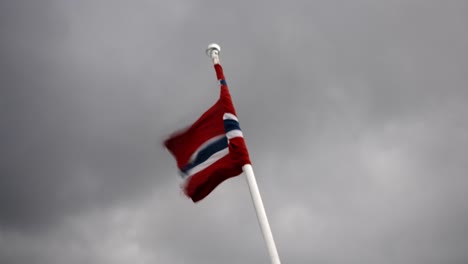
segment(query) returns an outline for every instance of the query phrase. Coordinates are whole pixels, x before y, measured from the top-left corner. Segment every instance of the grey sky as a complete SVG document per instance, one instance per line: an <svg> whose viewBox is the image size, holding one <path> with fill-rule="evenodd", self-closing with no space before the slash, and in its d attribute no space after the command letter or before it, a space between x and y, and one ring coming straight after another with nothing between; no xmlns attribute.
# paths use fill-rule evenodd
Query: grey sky
<svg viewBox="0 0 468 264"><path fill-rule="evenodd" d="M175 163L160 143L168 134L192 122L215 101L218 95L214 71L203 50L209 42L218 42L222 47L221 58L251 155L259 185L283 263L468 263L468 205L467 201L468 141L468 4L464 1L407 0L381 1L150 1L96 0L90 1L22 0L0 2L0 157L0 263L72 263L269 263L244 177L239 177L226 181L202 202L194 204L181 194Z"/></svg>

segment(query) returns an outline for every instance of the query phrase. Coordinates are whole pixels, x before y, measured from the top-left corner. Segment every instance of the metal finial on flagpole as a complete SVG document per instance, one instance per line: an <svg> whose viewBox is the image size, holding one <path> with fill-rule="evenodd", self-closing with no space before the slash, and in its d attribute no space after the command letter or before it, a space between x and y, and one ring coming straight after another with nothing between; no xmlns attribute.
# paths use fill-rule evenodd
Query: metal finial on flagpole
<svg viewBox="0 0 468 264"><path fill-rule="evenodd" d="M219 64L219 55L221 48L218 44L214 43L210 43L212 44L209 44L206 50L206 54L212 59L214 64Z"/></svg>

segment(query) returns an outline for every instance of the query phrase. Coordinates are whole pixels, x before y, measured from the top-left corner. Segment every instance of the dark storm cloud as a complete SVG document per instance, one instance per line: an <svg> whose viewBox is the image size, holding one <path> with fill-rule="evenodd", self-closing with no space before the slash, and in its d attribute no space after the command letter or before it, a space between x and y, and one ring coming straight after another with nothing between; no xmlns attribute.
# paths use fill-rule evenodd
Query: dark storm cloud
<svg viewBox="0 0 468 264"><path fill-rule="evenodd" d="M461 2L431 1L307 1L264 3L260 2L124 1L21 1L1 3L1 116L2 168L0 182L0 263L264 263L267 257L244 180L240 177L226 182L203 202L193 205L178 193L174 161L161 147L161 141L167 134L191 122L216 99L214 73L203 51L208 42L217 41L222 45L222 59L254 165L281 257L285 263L466 263L468 208L465 201L468 135L466 74L467 64L466 5Z"/></svg>
<svg viewBox="0 0 468 264"><path fill-rule="evenodd" d="M2 140L4 144L2 150L3 163L0 220L5 226L40 228L58 219L63 215L87 207L125 197L125 189L144 192L147 180L152 181L153 171L158 161L157 153L159 145L155 124L161 114L157 108L149 109L147 103L154 103L145 97L157 98L158 94L151 91L136 74L142 66L119 56L107 65L103 60L112 60L120 50L139 49L106 42L106 37L101 40L95 38L83 40L79 34L76 43L73 38L81 26L90 34L96 27L73 21L66 12L53 4L45 2L36 8L34 3L16 4L2 10L7 18L3 28L2 93ZM115 75L116 67L125 67L125 73ZM96 57L95 52L101 53L101 57Z"/></svg>

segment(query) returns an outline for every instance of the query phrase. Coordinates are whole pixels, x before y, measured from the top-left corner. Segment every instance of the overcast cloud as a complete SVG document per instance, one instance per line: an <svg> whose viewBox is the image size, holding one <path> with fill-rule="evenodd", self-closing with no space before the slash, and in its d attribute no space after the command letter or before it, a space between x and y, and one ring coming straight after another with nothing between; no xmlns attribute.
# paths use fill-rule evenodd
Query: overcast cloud
<svg viewBox="0 0 468 264"><path fill-rule="evenodd" d="M249 149L269 219L283 263L360 263L457 264L468 263L468 152L468 5L466 1L407 0L301 1L281 1L20 0L0 2L0 264L117 263L198 263L202 264L268 263L268 258L244 177L236 177L225 182L203 201L195 205L181 194L175 162L160 143L168 134L191 123L216 100L218 95L214 71L204 51L208 43L217 42L222 46L221 58Z"/></svg>

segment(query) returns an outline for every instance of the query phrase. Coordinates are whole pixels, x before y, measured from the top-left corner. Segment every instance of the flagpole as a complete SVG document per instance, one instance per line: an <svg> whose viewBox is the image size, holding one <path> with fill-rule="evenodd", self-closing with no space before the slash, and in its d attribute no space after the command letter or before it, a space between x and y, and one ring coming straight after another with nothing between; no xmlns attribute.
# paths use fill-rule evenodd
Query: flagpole
<svg viewBox="0 0 468 264"><path fill-rule="evenodd" d="M270 258L272 264L281 264L280 260L273 237L273 236L267 217L260 193L258 187L252 166L249 164L245 164L242 168L247 180L251 196L256 212L257 217L264 239L266 243ZM206 51L207 55L212 59L214 65L220 64L219 56L220 50L220 46L214 43L209 45Z"/></svg>

